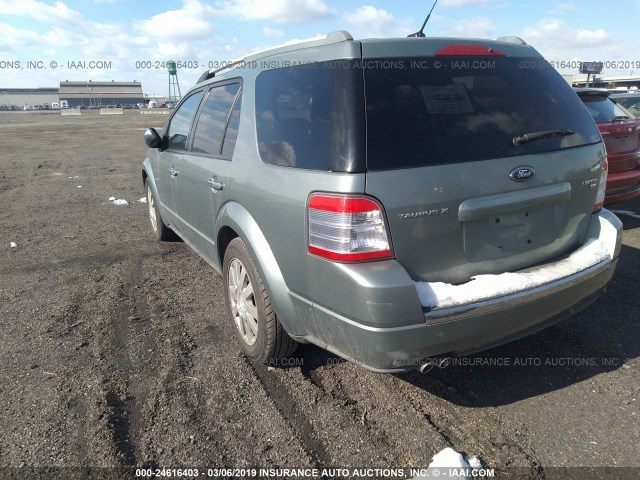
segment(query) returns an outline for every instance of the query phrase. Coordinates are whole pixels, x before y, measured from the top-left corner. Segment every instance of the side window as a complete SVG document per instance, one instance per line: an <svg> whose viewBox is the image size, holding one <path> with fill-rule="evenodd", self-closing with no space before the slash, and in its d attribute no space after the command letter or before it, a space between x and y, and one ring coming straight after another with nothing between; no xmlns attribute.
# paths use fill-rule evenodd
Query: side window
<svg viewBox="0 0 640 480"><path fill-rule="evenodd" d="M259 74L256 81L256 125L259 151L263 161L271 164L309 169L328 170L331 120L332 70L321 64L313 64L265 71Z"/></svg>
<svg viewBox="0 0 640 480"><path fill-rule="evenodd" d="M226 145L227 136L231 133L228 129L227 125L231 126L233 115L231 111L237 96L240 89L240 83L234 83L225 85L213 87L208 93L198 119L193 140L192 151L217 156L225 153L222 147L224 141ZM237 124L235 127L235 135L237 134ZM232 143L235 144L235 136ZM231 152L234 150L232 145Z"/></svg>
<svg viewBox="0 0 640 480"><path fill-rule="evenodd" d="M186 150L190 131L194 118L203 95L203 91L199 91L186 99L179 107L173 116L169 125L167 134L168 138L168 149L173 150Z"/></svg>
<svg viewBox="0 0 640 480"><path fill-rule="evenodd" d="M223 145L222 153L222 157L226 159L231 159L233 154L238 133L240 118L241 99L242 91L240 91L235 103L229 119Z"/></svg>

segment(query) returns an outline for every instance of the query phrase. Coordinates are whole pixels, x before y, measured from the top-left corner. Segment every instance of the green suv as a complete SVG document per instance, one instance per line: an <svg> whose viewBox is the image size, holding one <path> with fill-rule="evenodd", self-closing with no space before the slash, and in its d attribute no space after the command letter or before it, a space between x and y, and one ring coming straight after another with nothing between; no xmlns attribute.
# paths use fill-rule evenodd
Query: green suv
<svg viewBox="0 0 640 480"><path fill-rule="evenodd" d="M340 30L324 37L260 52L206 73L178 104L161 133L149 128L144 135L150 149L142 170L152 227L158 241L177 234L222 275L228 315L246 357L257 362L274 362L293 353L297 344L310 342L374 371L389 372L428 368L433 357L466 354L531 333L578 311L594 300L613 275L621 245L622 223L602 206L607 176L606 152L599 131L577 95L534 49L516 36L491 41L455 38L412 38L356 40Z"/></svg>

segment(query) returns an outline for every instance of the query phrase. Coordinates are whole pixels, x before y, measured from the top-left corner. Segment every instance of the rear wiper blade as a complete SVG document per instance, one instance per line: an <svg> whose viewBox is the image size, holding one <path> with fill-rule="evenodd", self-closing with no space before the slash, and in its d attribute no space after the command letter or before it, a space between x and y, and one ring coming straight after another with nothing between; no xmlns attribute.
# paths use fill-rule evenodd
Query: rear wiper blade
<svg viewBox="0 0 640 480"><path fill-rule="evenodd" d="M625 115L621 115L623 116L616 116L611 119L612 122L621 121L629 120L631 118Z"/></svg>
<svg viewBox="0 0 640 480"><path fill-rule="evenodd" d="M533 141L547 139L555 137L560 137L572 135L576 133L576 132L569 130L552 130L539 132L535 132L521 135L513 138L511 143L515 146L521 145Z"/></svg>

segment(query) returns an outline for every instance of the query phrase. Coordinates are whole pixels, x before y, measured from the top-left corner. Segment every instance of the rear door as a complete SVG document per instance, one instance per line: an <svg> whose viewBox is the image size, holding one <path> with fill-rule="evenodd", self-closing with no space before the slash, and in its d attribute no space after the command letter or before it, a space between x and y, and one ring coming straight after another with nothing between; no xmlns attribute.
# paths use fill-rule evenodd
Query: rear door
<svg viewBox="0 0 640 480"><path fill-rule="evenodd" d="M194 247L211 261L217 259L216 250L215 223L219 209L223 206L227 195L227 179L238 130L241 102L241 82L236 79L213 85L207 92L196 121L189 155L185 155L182 162L179 204L179 213L185 224L184 234Z"/></svg>
<svg viewBox="0 0 640 480"><path fill-rule="evenodd" d="M441 45L422 57L376 57L375 48L363 43L363 62L375 68L364 68L367 127L367 193L379 199L385 207L395 255L415 280L461 283L478 274L512 271L546 261L573 249L582 241L594 206L600 167L605 157L599 132L578 98L565 81L527 46L521 58L513 46L493 45ZM424 40L424 50L428 51L432 42Z"/></svg>

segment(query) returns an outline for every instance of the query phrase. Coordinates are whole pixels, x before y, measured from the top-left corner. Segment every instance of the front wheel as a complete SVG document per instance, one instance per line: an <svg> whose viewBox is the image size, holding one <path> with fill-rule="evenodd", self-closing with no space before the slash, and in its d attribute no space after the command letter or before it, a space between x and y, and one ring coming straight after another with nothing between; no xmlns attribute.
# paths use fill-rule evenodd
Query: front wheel
<svg viewBox="0 0 640 480"><path fill-rule="evenodd" d="M246 356L253 361L260 363L274 363L293 354L298 345L285 331L278 320L258 272L245 245L240 238L235 238L230 243L225 253L223 272L225 300L228 314L234 323L236 335L240 342L241 347Z"/></svg>
<svg viewBox="0 0 640 480"><path fill-rule="evenodd" d="M152 191L150 186L147 182L146 189L147 187L147 199L149 218L156 240L161 241L165 241L175 239L175 234L164 222L161 216Z"/></svg>

